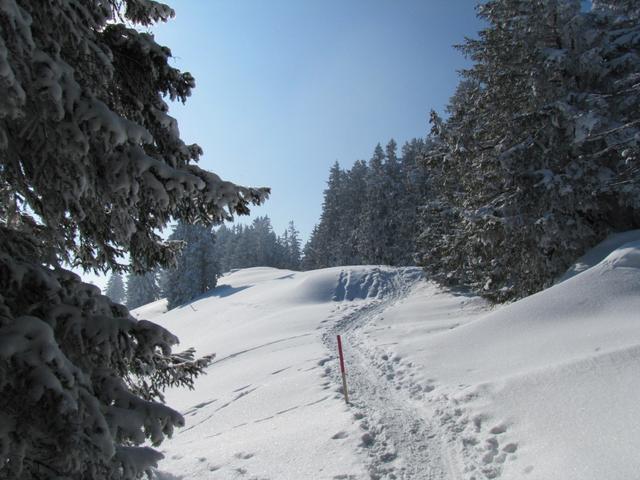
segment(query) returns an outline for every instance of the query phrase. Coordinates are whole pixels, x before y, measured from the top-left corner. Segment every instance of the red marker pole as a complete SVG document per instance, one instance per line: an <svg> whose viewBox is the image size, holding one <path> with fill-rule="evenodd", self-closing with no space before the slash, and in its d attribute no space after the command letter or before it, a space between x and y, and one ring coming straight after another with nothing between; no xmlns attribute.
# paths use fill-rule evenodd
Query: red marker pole
<svg viewBox="0 0 640 480"><path fill-rule="evenodd" d="M343 389L344 394L346 403L349 404L348 392L347 389L346 374L344 362L344 358L342 346L341 336L337 334L337 341L339 354L341 374L342 375Z"/></svg>

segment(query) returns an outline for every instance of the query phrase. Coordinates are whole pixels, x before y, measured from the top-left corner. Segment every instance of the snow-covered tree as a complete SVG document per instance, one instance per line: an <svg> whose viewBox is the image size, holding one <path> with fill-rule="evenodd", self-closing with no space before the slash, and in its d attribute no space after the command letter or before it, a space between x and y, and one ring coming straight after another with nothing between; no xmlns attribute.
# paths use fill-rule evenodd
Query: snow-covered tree
<svg viewBox="0 0 640 480"><path fill-rule="evenodd" d="M161 292L158 283L158 276L156 271L150 271L143 274L130 273L127 277L126 300L126 305L128 309L133 309L154 301L161 298Z"/></svg>
<svg viewBox="0 0 640 480"><path fill-rule="evenodd" d="M252 259L251 266L279 266L284 252L279 248L277 236L274 232L270 219L266 216L262 216L254 219L250 227L246 233L249 239L249 249L245 254Z"/></svg>
<svg viewBox="0 0 640 480"><path fill-rule="evenodd" d="M403 158L397 157L397 143L391 139L384 150L378 143L369 163L358 159L349 170L342 170L337 163L332 166L324 195L323 207L320 220L304 249L302 268L310 269L341 265L373 264L410 265L414 263L415 241L418 232L417 207L424 202L426 173L420 161L425 145L424 140L414 139L403 147Z"/></svg>
<svg viewBox="0 0 640 480"><path fill-rule="evenodd" d="M387 218L392 212L386 200L387 190L386 192L385 154L380 144L377 144L368 165L364 202L357 225L358 231L358 250L366 263L379 264L384 263L385 251L383 232Z"/></svg>
<svg viewBox="0 0 640 480"><path fill-rule="evenodd" d="M346 173L346 180L342 197L344 198L342 208L340 211L341 219L341 233L339 241L339 247L341 250L340 260L343 265L358 265L366 262L364 255L360 248L362 230L359 225L362 220L367 196L367 188L368 168L367 163L363 160L357 160L353 165Z"/></svg>
<svg viewBox="0 0 640 480"><path fill-rule="evenodd" d="M420 243L421 261L432 276L450 283L461 283L497 301L527 295L549 285L573 260L614 230L637 228L640 224L638 147L640 120L638 74L640 70L639 23L633 16L634 3L622 1L594 2L592 12L583 12L576 0L496 0L483 3L478 11L488 25L476 40L468 40L462 48L475 64L463 73L463 82L452 99L446 123L434 116L434 150L426 156L436 197L425 207L425 224Z"/></svg>
<svg viewBox="0 0 640 480"><path fill-rule="evenodd" d="M269 190L239 187L195 166L202 150L196 145L186 145L180 138L175 120L169 116L166 99L185 101L194 85L193 77L170 66L171 51L141 29L173 16L171 8L152 0L94 1L3 0L0 4L0 304L0 478L137 479L163 456L153 448L185 421L180 414L163 404L162 389L172 385L192 386L193 377L202 371L209 359L195 360L192 352L172 353L177 338L161 327L146 321L136 321L123 306L112 302L97 289L61 267L62 262L102 271L126 269L118 260L127 251L133 271L140 272L171 261L178 246L162 241L158 231L173 219L211 224L248 212L248 205L263 202Z"/></svg>
<svg viewBox="0 0 640 480"><path fill-rule="evenodd" d="M225 225L221 225L215 232L216 241L215 242L215 257L217 260L219 267L221 273L225 273L234 268L232 258L234 255L236 243L236 239L235 228L229 228Z"/></svg>
<svg viewBox="0 0 640 480"><path fill-rule="evenodd" d="M625 19L632 20L636 20L640 19L640 6L636 0L592 0L592 12L599 14L606 13L604 14L612 15L618 20Z"/></svg>
<svg viewBox="0 0 640 480"><path fill-rule="evenodd" d="M323 268L324 262L322 255L322 250L320 246L320 236L318 231L319 229L318 225L314 225L309 239L303 249L303 255L301 263L301 268L305 271Z"/></svg>
<svg viewBox="0 0 640 480"><path fill-rule="evenodd" d="M299 236L299 232L296 228L294 222L290 221L283 237L284 241L283 242L286 248L286 263L283 268L294 270L299 270L301 265L301 244Z"/></svg>
<svg viewBox="0 0 640 480"><path fill-rule="evenodd" d="M220 227L216 232L216 241L215 256L223 273L232 269L262 266L291 269L296 270L300 268L301 252L299 233L295 227L294 222L290 221L287 230L280 236L275 235L269 216L255 218L250 226L237 225L232 228Z"/></svg>
<svg viewBox="0 0 640 480"><path fill-rule="evenodd" d="M419 207L423 204L429 193L427 188L428 182L428 173L421 163L422 157L429 147L423 139L413 139L403 145L400 170L400 179L398 187L399 192L394 206L397 219L395 231L393 237L393 248L392 265L415 265L416 240L420 231L419 220Z"/></svg>
<svg viewBox="0 0 640 480"><path fill-rule="evenodd" d="M406 252L401 251L405 248L399 237L404 219L402 214L401 207L408 195L403 179L402 165L397 155L397 144L392 138L385 147L385 160L383 168L384 176L382 180L384 194L383 198L388 214L384 216L384 222L382 230L378 233L378 240L382 246L381 251L383 252L379 263L394 265L402 263L401 258L406 257Z"/></svg>
<svg viewBox="0 0 640 480"><path fill-rule="evenodd" d="M111 274L107 282L105 293L114 303L124 303L126 295L124 282L121 274L116 272L116 273Z"/></svg>
<svg viewBox="0 0 640 480"><path fill-rule="evenodd" d="M341 260L343 249L342 239L344 232L344 226L342 222L342 211L346 204L344 194L347 181L346 174L336 161L330 169L327 187L324 192L324 199L320 221L313 237L313 241L315 245L315 268L321 268L343 264ZM310 256L308 262L312 261Z"/></svg>
<svg viewBox="0 0 640 480"><path fill-rule="evenodd" d="M215 247L215 236L209 227L181 223L176 226L169 239L174 242L180 242L182 246L175 265L165 271L163 293L167 300L167 307L171 309L181 305L214 288L217 283L217 279L220 274Z"/></svg>

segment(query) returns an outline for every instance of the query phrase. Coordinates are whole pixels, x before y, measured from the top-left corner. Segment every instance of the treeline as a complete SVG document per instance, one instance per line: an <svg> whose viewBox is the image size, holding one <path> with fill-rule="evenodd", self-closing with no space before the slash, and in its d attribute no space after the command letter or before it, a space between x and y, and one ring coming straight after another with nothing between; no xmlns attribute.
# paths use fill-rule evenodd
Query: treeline
<svg viewBox="0 0 640 480"><path fill-rule="evenodd" d="M257 217L250 225L235 225L230 228L224 225L216 231L217 257L222 272L226 272L234 269L258 266L265 266L293 270L301 270L301 244L300 235L293 222L289 222L287 229L280 235L276 235L272 227L271 222L268 216Z"/></svg>
<svg viewBox="0 0 640 480"><path fill-rule="evenodd" d="M391 140L384 149L378 143L369 162L360 160L355 162L351 169L343 170L336 161L331 169L327 188L324 193L324 201L321 217L304 249L303 269L314 269L342 265L369 264L414 265L413 256L415 251L414 242L417 232L417 206L424 197L426 183L425 170L417 163L427 149L425 141L417 139L405 144L398 158L396 141Z"/></svg>
<svg viewBox="0 0 640 480"><path fill-rule="evenodd" d="M301 265L301 245L299 234L292 221L288 226L281 236L274 233L269 216L257 217L249 226L237 225L230 228L223 225L215 231L208 227L180 223L175 226L168 240L180 244L181 248L173 268L148 272L143 275L129 274L125 282L120 274L114 274L109 278L105 294L117 303L125 303L130 310L162 298L166 298L170 309L188 302L202 294L215 288L219 276L223 273L234 269L261 266L298 270Z"/></svg>
<svg viewBox="0 0 640 480"><path fill-rule="evenodd" d="M304 266L310 268L353 263L386 263L400 266L416 259L432 279L446 285L464 286L492 300L501 301L529 295L551 284L573 261L611 232L640 227L640 2L625 0L593 1L590 11L583 11L578 0L493 0L478 6L479 15L487 26L476 39L468 39L459 48L474 64L462 72L460 84L449 102L446 119L431 113L431 132L424 142L414 141L415 149L398 161L388 146L385 153L378 147L369 163L359 162L345 172L336 165L331 169L322 215L305 250ZM407 180L407 172L417 164L416 174L416 183Z"/></svg>

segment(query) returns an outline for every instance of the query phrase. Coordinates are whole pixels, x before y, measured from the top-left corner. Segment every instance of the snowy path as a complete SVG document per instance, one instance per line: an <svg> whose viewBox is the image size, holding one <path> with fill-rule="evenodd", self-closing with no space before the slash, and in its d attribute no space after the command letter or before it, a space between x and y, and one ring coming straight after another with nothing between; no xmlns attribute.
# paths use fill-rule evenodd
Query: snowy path
<svg viewBox="0 0 640 480"><path fill-rule="evenodd" d="M379 298L359 305L343 304L337 307L323 336L323 342L332 353L336 351L336 335L341 334L344 342L351 404L355 419L362 431L361 440L359 447L365 459L371 479L396 479L455 480L461 477L447 453L447 447L443 443L443 436L434 422L433 415L426 414L423 399L430 387L423 388L411 380L413 365L407 364L398 357L390 358L368 340L364 329L372 320L409 293L412 287L422 276L417 269L403 269L396 272L389 278L380 278L384 273L375 271L364 279L364 283L381 280L385 288L377 294ZM357 297L358 291L368 289L368 285L351 285L348 271L340 279L346 296ZM340 386L339 370L327 366L325 372Z"/></svg>

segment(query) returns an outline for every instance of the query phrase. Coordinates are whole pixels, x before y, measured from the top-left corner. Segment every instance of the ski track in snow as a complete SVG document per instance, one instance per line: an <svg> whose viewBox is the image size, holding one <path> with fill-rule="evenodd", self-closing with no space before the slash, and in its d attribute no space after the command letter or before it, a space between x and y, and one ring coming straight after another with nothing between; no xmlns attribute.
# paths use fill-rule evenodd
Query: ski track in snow
<svg viewBox="0 0 640 480"><path fill-rule="evenodd" d="M337 352L336 335L341 334L343 338L351 407L354 411L354 419L362 431L360 448L372 480L415 479L436 480L461 478L454 464L448 456L448 450L436 425L418 406L424 394L423 388L409 380L400 383L392 381L398 376L404 376L404 370L398 369L400 358L389 358L376 347L369 343L363 333L363 328L379 314L406 295L414 284L423 277L418 269L408 268L397 272L379 271L367 276L362 284L352 286L349 273L342 274L336 293L336 300L352 300L359 297L360 292L368 291L376 297L363 304L356 305L340 304L331 316L327 331L323 335L323 342L330 352ZM336 390L343 394L339 369L327 366L323 375L331 377L338 386Z"/></svg>

